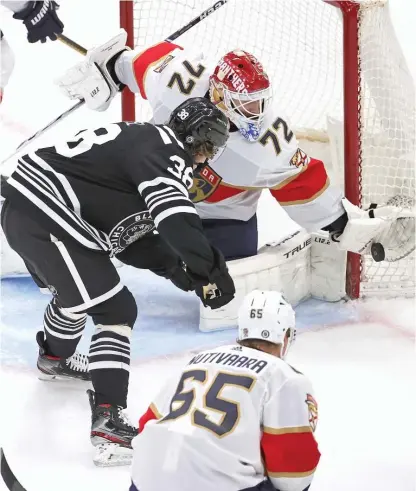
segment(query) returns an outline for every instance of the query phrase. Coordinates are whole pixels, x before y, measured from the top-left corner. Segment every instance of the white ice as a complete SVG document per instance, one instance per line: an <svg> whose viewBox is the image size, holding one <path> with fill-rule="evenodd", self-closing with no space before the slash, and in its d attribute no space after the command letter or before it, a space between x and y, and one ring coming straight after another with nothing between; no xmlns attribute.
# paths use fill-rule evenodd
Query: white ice
<svg viewBox="0 0 416 491"><path fill-rule="evenodd" d="M299 336L288 361L310 376L315 387L320 415L317 433L322 459L310 491L414 491L416 470L414 417L416 402L414 387L415 364L414 341L415 310L413 300L369 300L332 305L308 303L298 308ZM129 484L129 468L97 469L92 463L92 448L89 442L89 409L84 384L45 383L36 379L34 334L41 323L42 310L47 301L36 292L28 281L2 284L2 346L0 441L11 467L27 491L127 491ZM138 300L143 319L134 336L134 350L129 398L129 414L136 421L167 375L180 368L187 358L185 351L232 340L235 331L206 335L197 331L198 305L194 298L178 292L162 281L139 275L124 267L120 273ZM71 105L57 93L51 81L79 59L78 55L58 43L28 45L23 27L2 9L1 26L16 52L16 68L0 109L1 158L6 157L23 140ZM118 0L70 0L62 0L60 13L66 24L66 34L85 46L90 46L118 29ZM391 10L397 34L412 72L416 76L416 52L414 48L414 27L416 23L416 6L405 0L390 0ZM38 143L42 144L80 129L80 123L92 125L119 119L119 104L115 103L105 114L93 114L84 109L54 130ZM269 199L265 197L260 208L261 242L275 238L295 224L277 219ZM97 24L102 38L97 40ZM0 490L6 489L0 481Z"/></svg>
<svg viewBox="0 0 416 491"><path fill-rule="evenodd" d="M313 381L319 406L319 422L316 435L319 442L322 458L311 491L415 491L415 449L414 410L416 403L414 388L415 363L413 326L415 313L412 300L396 300L382 304L373 301L349 303L339 309L354 309L359 315L361 322L328 326L300 333L288 361L306 373ZM7 369L2 373L1 440L12 469L28 491L90 491L97 490L127 491L129 484L129 467L103 469L92 465L92 448L89 442L89 410L84 383L68 384L38 381L34 369L26 370ZM132 365L129 405L129 415L136 421L166 376L181 367L189 356L182 355L174 358L163 357Z"/></svg>

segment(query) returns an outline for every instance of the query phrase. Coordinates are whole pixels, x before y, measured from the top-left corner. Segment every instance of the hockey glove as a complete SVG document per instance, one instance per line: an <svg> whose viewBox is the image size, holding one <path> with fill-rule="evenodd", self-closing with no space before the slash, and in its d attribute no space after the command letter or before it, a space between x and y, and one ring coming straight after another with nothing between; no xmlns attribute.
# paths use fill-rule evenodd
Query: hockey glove
<svg viewBox="0 0 416 491"><path fill-rule="evenodd" d="M352 204L345 197L342 202L348 216L348 220L340 236L332 235L333 240L338 240L340 249L362 254L371 253L375 262L384 260L394 262L410 254L415 248L415 232L414 199L403 196L394 196L383 206L372 205L369 210L363 210Z"/></svg>
<svg viewBox="0 0 416 491"><path fill-rule="evenodd" d="M56 34L61 34L63 31L64 25L58 17L56 11L60 6L54 1L46 0L44 1L29 1L27 7L13 15L14 19L22 20L28 32L27 37L29 43L35 43L39 41L45 43L48 37L54 42L57 38Z"/></svg>
<svg viewBox="0 0 416 491"><path fill-rule="evenodd" d="M228 271L227 265L221 252L212 246L211 245L214 257L214 265L210 273L208 278L203 278L187 269L187 272L195 286L195 292L202 302L205 307L209 307L212 309L217 309L229 303L234 298L235 292L234 282Z"/></svg>
<svg viewBox="0 0 416 491"><path fill-rule="evenodd" d="M163 277L170 280L176 287L184 291L191 291L195 289L194 285L190 277L184 268L183 263L179 260L177 265L171 267L163 270L151 269L151 271L159 276Z"/></svg>
<svg viewBox="0 0 416 491"><path fill-rule="evenodd" d="M131 49L126 46L127 38L127 34L125 30L121 29L119 33L107 42L99 46L89 50L84 60L68 70L58 79L55 82L64 94L71 99L84 99L86 104L89 109L100 111L106 110L109 106L111 101L124 86L120 82L115 75L114 70L114 64L115 60L122 52Z"/></svg>

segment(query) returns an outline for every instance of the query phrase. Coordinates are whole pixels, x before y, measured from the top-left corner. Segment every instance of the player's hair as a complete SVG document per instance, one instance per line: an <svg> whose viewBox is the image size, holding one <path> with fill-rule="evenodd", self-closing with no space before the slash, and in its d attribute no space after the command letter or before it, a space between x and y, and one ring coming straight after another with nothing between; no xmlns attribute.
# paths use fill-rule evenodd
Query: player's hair
<svg viewBox="0 0 416 491"><path fill-rule="evenodd" d="M279 345L277 345L268 341L261 340L255 339L244 339L246 340L241 340L237 341L238 344L244 347L255 349L262 351L267 351L271 348Z"/></svg>
<svg viewBox="0 0 416 491"><path fill-rule="evenodd" d="M211 157L215 155L216 150L214 146L211 142L200 142L192 147L192 151L191 149L193 155L201 154L207 157L208 158L213 158Z"/></svg>

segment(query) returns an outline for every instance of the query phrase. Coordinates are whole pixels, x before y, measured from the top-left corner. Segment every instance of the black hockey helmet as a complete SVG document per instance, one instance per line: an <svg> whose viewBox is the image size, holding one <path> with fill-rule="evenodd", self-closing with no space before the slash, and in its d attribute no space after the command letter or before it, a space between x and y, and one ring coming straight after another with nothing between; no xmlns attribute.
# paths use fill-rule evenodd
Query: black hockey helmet
<svg viewBox="0 0 416 491"><path fill-rule="evenodd" d="M190 98L181 104L171 113L168 125L176 134L186 147L193 155L197 153L203 153L207 158L211 158L217 153L218 149L226 145L229 135L229 123L228 119L223 112L207 99L200 97L196 98Z"/></svg>

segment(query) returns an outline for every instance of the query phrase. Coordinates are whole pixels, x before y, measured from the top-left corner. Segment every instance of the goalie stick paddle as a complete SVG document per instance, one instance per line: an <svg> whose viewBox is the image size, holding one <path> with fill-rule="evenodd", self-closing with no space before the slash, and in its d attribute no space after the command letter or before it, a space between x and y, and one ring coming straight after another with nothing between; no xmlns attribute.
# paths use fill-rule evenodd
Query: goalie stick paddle
<svg viewBox="0 0 416 491"><path fill-rule="evenodd" d="M13 473L6 459L4 452L2 448L0 448L1 473L1 475L9 491L26 491L26 489L22 486Z"/></svg>
<svg viewBox="0 0 416 491"><path fill-rule="evenodd" d="M0 166L1 166L33 141L65 118L84 104L85 100L81 99L77 104L58 116L53 120L26 140L21 143L14 152L1 162ZM204 11L198 16L193 19L188 23L165 39L168 42L172 42L186 32L213 13L228 2L228 0L218 0L209 8ZM87 55L87 50L77 43L66 36L61 34L57 36L58 40L83 55Z"/></svg>

